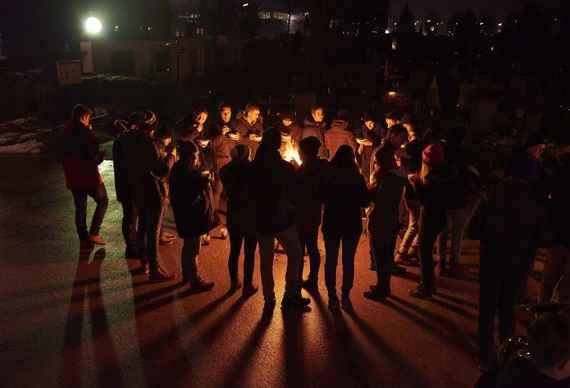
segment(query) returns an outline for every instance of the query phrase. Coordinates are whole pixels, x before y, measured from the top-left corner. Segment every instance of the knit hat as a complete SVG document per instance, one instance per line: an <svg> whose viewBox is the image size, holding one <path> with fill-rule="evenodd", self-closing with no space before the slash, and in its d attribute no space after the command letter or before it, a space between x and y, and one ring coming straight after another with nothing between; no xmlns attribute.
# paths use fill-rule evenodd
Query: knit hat
<svg viewBox="0 0 570 388"><path fill-rule="evenodd" d="M246 160L249 158L250 154L250 150L248 146L244 144L237 144L230 152L230 153L232 160Z"/></svg>
<svg viewBox="0 0 570 388"><path fill-rule="evenodd" d="M524 149L527 150L535 146L543 144L546 144L544 137L541 133L537 132L530 134L526 141L524 145Z"/></svg>
<svg viewBox="0 0 570 388"><path fill-rule="evenodd" d="M423 162L430 166L439 166L445 163L445 154L443 146L439 143L435 143L430 145L425 148L422 154L422 158Z"/></svg>

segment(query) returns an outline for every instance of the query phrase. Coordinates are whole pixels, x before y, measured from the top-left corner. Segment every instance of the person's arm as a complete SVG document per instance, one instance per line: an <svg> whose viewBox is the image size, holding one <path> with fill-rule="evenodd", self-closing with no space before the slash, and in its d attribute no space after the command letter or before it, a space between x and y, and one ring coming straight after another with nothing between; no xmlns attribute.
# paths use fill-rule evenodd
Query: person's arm
<svg viewBox="0 0 570 388"><path fill-rule="evenodd" d="M154 145L151 140L150 140L145 143L145 153L149 156L150 170L152 174L159 178L164 178L168 175L175 162L176 158L174 153L174 149L167 153L165 157L163 158L160 157Z"/></svg>
<svg viewBox="0 0 570 388"><path fill-rule="evenodd" d="M91 130L87 130L86 139L86 143L87 155L89 159L94 161L96 164L100 164L104 161L105 151L100 150L99 143L93 131Z"/></svg>

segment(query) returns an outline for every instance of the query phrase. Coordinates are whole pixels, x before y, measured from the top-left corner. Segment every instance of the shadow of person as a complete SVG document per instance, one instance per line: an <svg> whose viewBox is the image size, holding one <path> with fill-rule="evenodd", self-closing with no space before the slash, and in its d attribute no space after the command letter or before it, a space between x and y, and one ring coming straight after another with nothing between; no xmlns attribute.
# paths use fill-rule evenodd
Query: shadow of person
<svg viewBox="0 0 570 388"><path fill-rule="evenodd" d="M82 377L81 362L83 355L83 344L82 333L85 313L86 299L87 299L88 314L92 329L91 336L94 352L98 378L101 386L123 386L123 381L118 358L110 331L100 283L100 273L102 264L106 256L106 252L104 248L96 251L90 263L89 259L93 249L81 249L72 288L72 293L65 326L64 341L62 352L63 364L60 376L60 387L80 387Z"/></svg>
<svg viewBox="0 0 570 388"><path fill-rule="evenodd" d="M300 309L281 309L283 323L282 346L282 350L284 358L284 373L287 387L302 387L307 385L309 379L305 375L304 341L303 334L303 320L304 312Z"/></svg>
<svg viewBox="0 0 570 388"><path fill-rule="evenodd" d="M266 334L268 328L272 320L274 307L269 308L265 307L263 310L262 316L246 340L232 365L227 370L229 371L220 385L220 388L231 388L244 386L244 381L245 373L250 369L249 367L252 363Z"/></svg>

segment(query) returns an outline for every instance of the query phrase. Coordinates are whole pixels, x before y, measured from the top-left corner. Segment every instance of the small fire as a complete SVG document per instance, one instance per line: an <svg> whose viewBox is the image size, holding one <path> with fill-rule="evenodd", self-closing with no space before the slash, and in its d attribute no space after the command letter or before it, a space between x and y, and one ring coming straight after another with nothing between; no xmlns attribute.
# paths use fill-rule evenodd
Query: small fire
<svg viewBox="0 0 570 388"><path fill-rule="evenodd" d="M283 159L288 162L294 162L299 165L302 165L302 161L300 157L300 155L297 149L294 145L289 142L287 142L283 153Z"/></svg>

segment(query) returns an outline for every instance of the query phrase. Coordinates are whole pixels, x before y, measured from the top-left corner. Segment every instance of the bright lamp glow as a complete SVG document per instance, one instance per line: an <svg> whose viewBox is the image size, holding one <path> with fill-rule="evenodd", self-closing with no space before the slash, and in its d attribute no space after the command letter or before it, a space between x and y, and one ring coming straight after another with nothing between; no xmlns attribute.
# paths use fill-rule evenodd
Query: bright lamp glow
<svg viewBox="0 0 570 388"><path fill-rule="evenodd" d="M100 33L102 31L102 27L103 27L101 22L98 18L94 17L88 17L85 21L84 25L85 31L89 34L95 35Z"/></svg>

